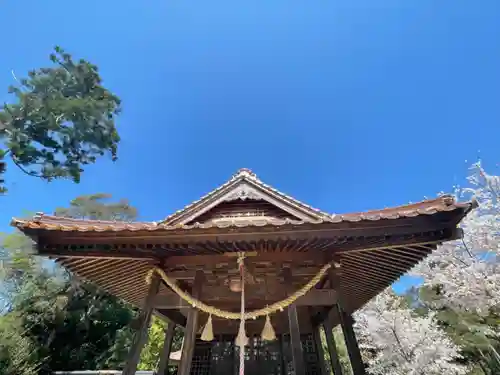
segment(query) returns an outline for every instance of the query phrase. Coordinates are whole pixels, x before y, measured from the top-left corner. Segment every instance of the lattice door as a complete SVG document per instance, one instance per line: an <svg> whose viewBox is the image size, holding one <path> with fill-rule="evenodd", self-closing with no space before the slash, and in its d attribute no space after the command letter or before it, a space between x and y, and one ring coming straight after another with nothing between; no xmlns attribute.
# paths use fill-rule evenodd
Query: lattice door
<svg viewBox="0 0 500 375"><path fill-rule="evenodd" d="M317 348L312 334L303 334L301 337L301 341L304 358L304 364L306 372L306 375L322 375L321 368L321 362L319 359ZM290 345L290 335L282 335L281 339L282 354L283 362L282 366L283 370L282 375L295 375L291 350Z"/></svg>
<svg viewBox="0 0 500 375"><path fill-rule="evenodd" d="M250 344L245 349L245 375L295 375L290 347L290 335L284 335L272 342L262 341L258 336L250 337ZM239 375L239 348L234 345L234 336L219 336L212 342L205 342L197 339L191 369L191 375ZM321 375L320 363L315 343L312 335L301 335L301 340L304 356L304 364L306 368L306 375Z"/></svg>

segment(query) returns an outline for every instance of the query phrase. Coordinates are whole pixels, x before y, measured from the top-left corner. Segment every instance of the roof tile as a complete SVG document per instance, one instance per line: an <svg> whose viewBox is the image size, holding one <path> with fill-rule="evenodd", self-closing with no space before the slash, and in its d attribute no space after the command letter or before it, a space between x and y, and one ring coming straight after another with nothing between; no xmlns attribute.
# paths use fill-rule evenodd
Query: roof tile
<svg viewBox="0 0 500 375"><path fill-rule="evenodd" d="M470 210L476 206L477 202L457 203L447 195L431 200L427 200L414 204L359 213L354 213L339 215L329 215L314 221L307 221L264 217L232 218L203 223L196 222L191 225L169 225L165 223L149 222L135 222L131 223L114 221L92 220L85 220L53 216L38 213L30 220L13 218L11 224L20 229L36 229L54 231L105 232L134 231L159 231L223 228L235 228L273 226L331 223L354 222L385 220L394 220L407 217L415 217L421 215L428 215L455 210Z"/></svg>

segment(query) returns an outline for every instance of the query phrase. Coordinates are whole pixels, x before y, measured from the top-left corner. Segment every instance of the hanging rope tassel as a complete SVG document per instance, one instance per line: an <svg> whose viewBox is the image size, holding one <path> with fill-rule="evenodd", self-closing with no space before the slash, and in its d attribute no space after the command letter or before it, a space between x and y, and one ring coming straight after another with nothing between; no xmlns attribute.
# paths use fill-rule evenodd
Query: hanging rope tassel
<svg viewBox="0 0 500 375"><path fill-rule="evenodd" d="M267 315L266 318L265 324L262 331L261 336L262 339L266 341L273 341L277 338L276 337L275 331L272 325L269 315Z"/></svg>
<svg viewBox="0 0 500 375"><path fill-rule="evenodd" d="M235 340L235 344L239 347L243 347L243 351L245 346L248 344L248 337L246 336L245 325L243 321L240 323L238 334Z"/></svg>
<svg viewBox="0 0 500 375"><path fill-rule="evenodd" d="M241 280L241 311L239 331L235 341L235 343L239 348L240 353L239 354L240 363L239 364L239 375L244 375L245 347L248 343L248 338L245 331L245 294L244 271L244 253L238 253L238 262Z"/></svg>
<svg viewBox="0 0 500 375"><path fill-rule="evenodd" d="M206 341L210 341L214 340L213 328L212 323L212 315L210 314L201 335L201 340Z"/></svg>

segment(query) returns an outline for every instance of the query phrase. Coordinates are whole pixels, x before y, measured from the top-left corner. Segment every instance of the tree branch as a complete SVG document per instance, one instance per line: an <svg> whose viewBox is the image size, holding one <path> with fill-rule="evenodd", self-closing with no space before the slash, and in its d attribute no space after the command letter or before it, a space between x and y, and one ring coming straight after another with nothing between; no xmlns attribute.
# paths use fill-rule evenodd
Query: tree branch
<svg viewBox="0 0 500 375"><path fill-rule="evenodd" d="M30 171L24 168L20 163L16 161L15 157L11 154L11 159L16 166L24 173L29 176L33 177L37 177L43 180L44 176L32 171Z"/></svg>
<svg viewBox="0 0 500 375"><path fill-rule="evenodd" d="M395 316L393 327L391 327L391 330L395 338L397 343L400 348L403 355L403 356L408 363L411 363L411 359L406 352L403 347L399 337L396 331L395 326L395 322L396 318Z"/></svg>

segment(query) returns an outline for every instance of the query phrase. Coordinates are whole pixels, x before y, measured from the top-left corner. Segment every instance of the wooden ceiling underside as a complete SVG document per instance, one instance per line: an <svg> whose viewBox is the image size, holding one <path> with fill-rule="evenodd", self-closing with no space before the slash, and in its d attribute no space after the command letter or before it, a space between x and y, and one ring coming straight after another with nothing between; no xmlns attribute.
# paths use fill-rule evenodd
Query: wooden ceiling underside
<svg viewBox="0 0 500 375"><path fill-rule="evenodd" d="M381 291L393 283L436 248L439 241L427 239L416 244L383 246L361 249L339 252L313 250L295 251L265 251L256 256L247 258L248 270L255 276L256 284L247 286L247 308L250 310L259 308L285 298L286 290L281 270L284 264L290 264L292 271L292 283L295 290L309 281L318 271L324 263L325 255L331 255L340 266L337 272L339 284L333 286L340 297L344 308L349 312L355 311ZM142 305L148 289L145 280L148 270L156 265L152 259L125 259L109 257L59 257L57 261L83 279L93 282L109 292L138 307ZM189 291L197 269L204 269L205 280L201 299L206 303L228 310L239 311L239 294L230 291L226 281L233 276L237 276L236 258L217 254L212 255L197 255L173 256L165 260L163 268L171 278L175 278L182 287ZM187 314L187 309L177 309L164 301L172 301L173 293L166 285L160 287L158 311L165 316L175 319L181 318ZM306 315L318 315L321 311L321 307L310 307ZM232 330L229 322L226 328L221 328L224 322L213 323L223 331ZM322 280L316 288L331 288L328 282Z"/></svg>

